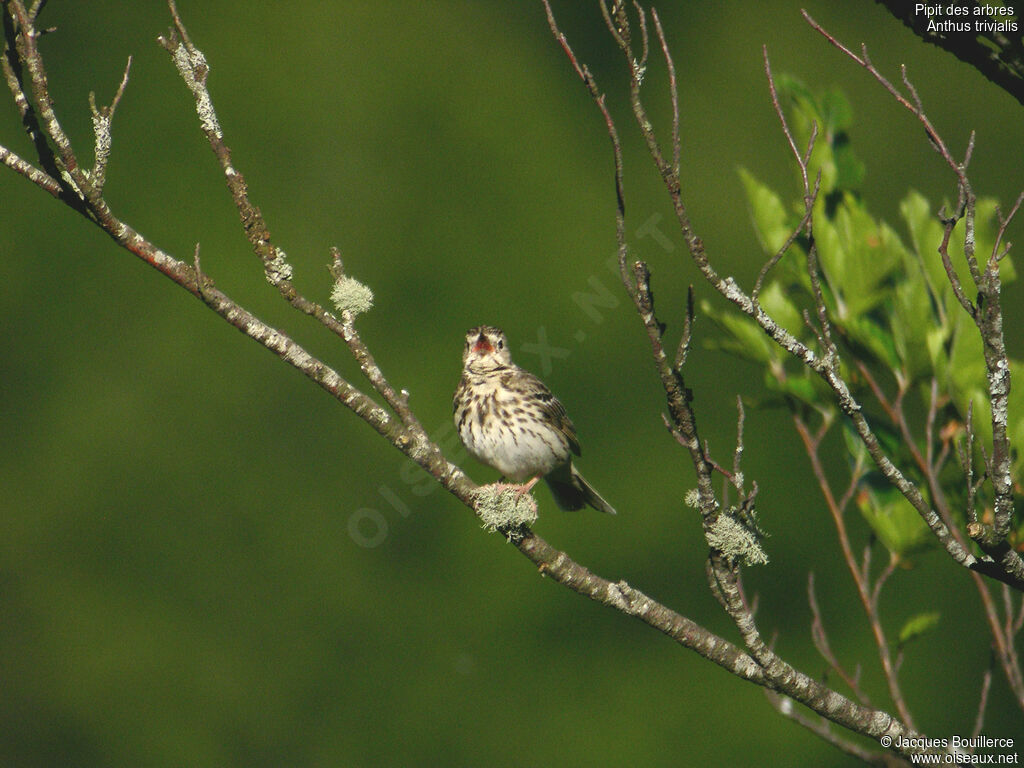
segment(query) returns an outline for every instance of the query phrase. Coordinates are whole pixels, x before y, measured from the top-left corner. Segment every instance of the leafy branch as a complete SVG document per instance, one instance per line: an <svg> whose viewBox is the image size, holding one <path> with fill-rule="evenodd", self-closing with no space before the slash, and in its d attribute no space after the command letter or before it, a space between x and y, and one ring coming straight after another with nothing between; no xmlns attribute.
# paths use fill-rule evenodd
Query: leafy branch
<svg viewBox="0 0 1024 768"><path fill-rule="evenodd" d="M805 14L809 23L859 64L922 123L932 144L955 175L958 201L952 214L940 210L941 237L922 237L918 226L918 264L906 263L920 284L906 283L893 299L896 310L936 306L943 333L917 349L900 327L887 334L862 315L877 305L901 258L892 233L873 224L856 201L843 193L843 178L863 172L840 139L844 110L836 97L817 114L809 114L814 99L788 81L786 94L804 102L799 140L788 123L765 49L765 69L775 110L800 172L803 196L794 221L776 196L747 174L745 180L768 258L749 293L718 273L691 222L681 193L679 108L674 65L657 11L621 1L600 3L607 28L626 61L630 108L674 209L680 233L693 262L709 285L741 311L744 321L703 305L731 336L733 350L764 364L788 403L834 521L846 561L872 630L890 695L903 722L913 729L913 718L897 679L903 644L935 624L935 616L925 613L905 625L895 657L877 610L881 590L921 535L913 527L913 542L890 524L900 505L907 502L952 560L970 571L986 613L995 653L1023 709L1020 667L1012 645L1017 632L1011 590L1024 590L1024 562L1014 547L1021 535L1013 529L1012 448L1008 429L1010 363L1002 334L1001 271L1012 277L1004 235L1024 196L1019 197L1006 216L994 210L998 223L987 258L979 261L980 226L993 210L986 200L982 214L967 175L973 136L962 161L957 161L931 122L904 70L902 93L873 67L865 49L856 57ZM766 669L792 673L761 638L743 593L736 561L724 554L713 526L728 512L715 499L710 477L718 466L702 449L690 396L680 371L692 328L688 315L674 368L663 352L664 325L657 319L649 289L650 272L643 262L634 263L632 282L627 271L620 142L603 96L586 66L579 63L544 0L552 30L603 115L613 145L617 205L616 226L622 275L647 331L670 410L665 422L689 454L698 478L697 500L711 552L707 569L711 588L735 623L753 657ZM904 397L920 375L906 363L926 348L966 419L965 484L970 502L958 520L946 499L944 471L952 454L952 432L935 430L940 407L945 414L948 395L939 396L939 378L932 378L925 451L918 450L903 408ZM651 47L649 24L665 59L672 111L671 162L667 159L641 95ZM877 578L871 575L870 546L859 561L851 547L843 513L855 498L872 525L890 526L892 557ZM819 454L820 444L841 413L853 463L850 482L839 499L832 490ZM980 391L962 386L968 336L960 326L961 314L944 299L948 293L972 321L982 344L987 386ZM888 363L899 388L895 400L888 398L858 354ZM970 416L974 396L991 407L987 451L974 442L975 426ZM866 705L855 678L843 671L829 649L820 619L814 633L822 654ZM865 411L862 380L893 423L896 434ZM1002 583L1005 619L1000 621L984 577ZM992 504L991 523L978 517L975 503L984 484ZM879 503L865 489L875 478L901 497L899 504L886 492ZM850 233L872 238L871 250L843 249ZM932 317L918 314L907 321L912 333L924 333ZM951 246L955 239L968 272L965 279L954 265ZM975 305L966 298L965 280L969 280L980 297ZM939 252L945 285L934 277L935 253ZM812 431L805 413L819 413L820 427ZM807 302L802 308L788 298L798 288ZM984 470L975 481L974 461L980 451ZM988 691L985 685L979 707L979 723ZM773 275L785 259L785 279ZM927 218L916 205L914 224Z"/></svg>

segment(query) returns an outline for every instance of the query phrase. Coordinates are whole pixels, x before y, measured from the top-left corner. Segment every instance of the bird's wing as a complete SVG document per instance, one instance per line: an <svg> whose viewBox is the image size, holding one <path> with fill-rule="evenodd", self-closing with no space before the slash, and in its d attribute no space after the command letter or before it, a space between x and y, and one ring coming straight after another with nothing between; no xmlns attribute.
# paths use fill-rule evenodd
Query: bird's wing
<svg viewBox="0 0 1024 768"><path fill-rule="evenodd" d="M575 428L568 415L565 408L555 395L535 376L526 371L522 371L525 394L536 402L545 416L550 419L552 424L566 439L572 452L577 456L582 455Z"/></svg>

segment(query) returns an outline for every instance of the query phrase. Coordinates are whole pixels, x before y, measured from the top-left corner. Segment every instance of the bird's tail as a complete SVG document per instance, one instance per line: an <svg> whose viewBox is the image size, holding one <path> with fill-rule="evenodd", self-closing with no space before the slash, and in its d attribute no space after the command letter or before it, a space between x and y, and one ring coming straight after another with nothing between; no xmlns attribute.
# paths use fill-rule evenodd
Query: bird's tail
<svg viewBox="0 0 1024 768"><path fill-rule="evenodd" d="M565 510L578 510L587 505L599 511L613 515L617 514L615 509L602 498L598 493L569 462L551 473L544 478L550 489L558 506Z"/></svg>

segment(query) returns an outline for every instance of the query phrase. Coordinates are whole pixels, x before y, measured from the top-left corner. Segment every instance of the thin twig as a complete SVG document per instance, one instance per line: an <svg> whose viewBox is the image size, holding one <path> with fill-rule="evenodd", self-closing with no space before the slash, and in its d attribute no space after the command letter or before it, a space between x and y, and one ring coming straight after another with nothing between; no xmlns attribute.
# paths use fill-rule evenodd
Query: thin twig
<svg viewBox="0 0 1024 768"><path fill-rule="evenodd" d="M595 80L589 69L578 61L567 39L558 27L552 10L548 0L542 0L551 32L569 60L572 67L585 86L601 113L611 142L614 165L617 210L616 223L620 277L630 296L635 299L636 290L631 280L627 260L627 250L625 246L624 224L625 208L621 144L615 124L605 102L605 96L599 90ZM602 5L602 9L607 16L607 9Z"/></svg>
<svg viewBox="0 0 1024 768"><path fill-rule="evenodd" d="M808 573L808 600L812 615L811 633L814 644L819 653L833 671L837 673L863 705L870 706L870 699L860 687L858 677L848 673L838 660L831 648L816 596L814 575L813 571Z"/></svg>
<svg viewBox="0 0 1024 768"><path fill-rule="evenodd" d="M810 718L796 708L792 700L771 690L765 690L766 695L772 705L779 714L793 721L841 751L857 759L866 764L891 768L896 762L892 756L885 753L871 751L843 737L832 730L828 721L823 718ZM899 765L910 765L903 761L899 761Z"/></svg>
<svg viewBox="0 0 1024 768"><path fill-rule="evenodd" d="M5 147L0 146L0 162L26 178L31 182L58 199L63 199L64 191L61 185L50 176Z"/></svg>
<svg viewBox="0 0 1024 768"><path fill-rule="evenodd" d="M195 247L190 266L158 248L112 214L99 194L89 197L90 211L103 213L91 219L124 248L138 256L209 306L215 313L318 384L429 473L451 493L472 509L476 487L460 469L446 460L437 445L410 440L410 428L391 418L377 403L343 379L336 371L312 356L281 331L268 326L221 291L201 269L199 245ZM612 582L597 576L528 530L515 544L546 575L582 595L611 606L650 625L741 678L764 685L763 672L748 654L623 582ZM205 81L206 68L191 52L187 58L188 70L198 82ZM171 7L178 28L179 45L188 44L188 35L172 3ZM42 60L34 48L22 53L38 57L32 66L37 75L44 75ZM46 189L47 181L38 174L24 174ZM50 119L43 122L46 130L55 130L56 122ZM376 367L368 353L360 364ZM20 165L8 155L7 165ZM68 143L64 157L73 157ZM213 112L205 112L207 119L216 120ZM881 713L881 721L887 722L889 717Z"/></svg>
<svg viewBox="0 0 1024 768"><path fill-rule="evenodd" d="M677 370L683 369L688 356L693 329L695 314L695 305L693 284L689 284L687 292L687 300L683 331L677 351L673 367Z"/></svg>
<svg viewBox="0 0 1024 768"><path fill-rule="evenodd" d="M916 91L910 85L911 99L907 98L886 78L875 68L868 55L866 46L862 45L860 57L840 42L811 17L805 9L801 13L810 26L820 33L827 41L871 74L900 104L917 117L923 125L932 144L962 181L966 181L964 170L952 156L942 138L922 110ZM905 68L901 69L905 75Z"/></svg>
<svg viewBox="0 0 1024 768"><path fill-rule="evenodd" d="M669 90L672 109L672 152L673 156L672 167L673 173L678 177L681 172L681 144L679 98L675 67L659 16L656 9L652 7L651 12L660 46L665 60L669 79Z"/></svg>
<svg viewBox="0 0 1024 768"><path fill-rule="evenodd" d="M738 394L736 398L737 416L736 441L733 462L733 477L738 492L743 495L743 485L741 480L735 478L742 478L741 464L744 448L743 438L745 419L745 412L742 399Z"/></svg>
<svg viewBox="0 0 1024 768"><path fill-rule="evenodd" d="M194 45L172 0L168 0L176 32L160 38L159 42L171 55L181 75L194 95L200 126L218 161L247 236L257 256L261 259L267 279L293 307L318 321L347 344L365 376L410 431L416 441L427 441L427 434L402 396L391 386L359 336L351 316L339 319L319 304L304 297L291 282L292 271L283 250L272 244L270 233L259 208L251 201L245 177L232 161L232 153L226 142L206 83L210 70L204 55Z"/></svg>
<svg viewBox="0 0 1024 768"><path fill-rule="evenodd" d="M979 699L978 707L972 732L972 737L976 738L982 734L985 716L992 679L992 660L990 659L989 667L985 669Z"/></svg>
<svg viewBox="0 0 1024 768"><path fill-rule="evenodd" d="M844 506L839 506L826 475L819 451L821 437L813 438L803 418L794 413L793 418L796 429L804 444L812 469L832 518L846 565L851 574L873 635L890 695L903 721L913 728L913 719L902 693L886 637L878 612L878 595L882 585L895 567L895 561L891 560L875 585L874 592L870 586L866 559L864 570L859 569L851 545L844 518L845 506L852 497L852 491L857 481L853 479L847 493L843 496Z"/></svg>
<svg viewBox="0 0 1024 768"><path fill-rule="evenodd" d="M1011 244L1007 243L1006 247L1002 250L1000 247L1006 231L1009 225L1017 213L1024 201L1024 191L1022 191L1016 199L1009 213L1005 218L1000 214L1000 224L998 229L988 265L988 270L995 270L998 262L1002 260L1007 254L1011 248Z"/></svg>
<svg viewBox="0 0 1024 768"><path fill-rule="evenodd" d="M96 189L97 193L101 192L106 180L106 168L110 157L112 141L112 123L114 115L127 86L132 59L129 55L120 84L109 106L97 108L94 92L89 93L89 102L95 138L94 165L89 177Z"/></svg>

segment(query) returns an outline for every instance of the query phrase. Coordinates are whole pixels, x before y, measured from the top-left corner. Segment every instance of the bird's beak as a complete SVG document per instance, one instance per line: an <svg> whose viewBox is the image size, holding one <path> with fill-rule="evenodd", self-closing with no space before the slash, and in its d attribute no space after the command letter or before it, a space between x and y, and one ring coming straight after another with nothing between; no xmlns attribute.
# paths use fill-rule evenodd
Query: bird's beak
<svg viewBox="0 0 1024 768"><path fill-rule="evenodd" d="M493 348L487 338L482 334L480 334L474 344L473 347L474 352L493 352Z"/></svg>

